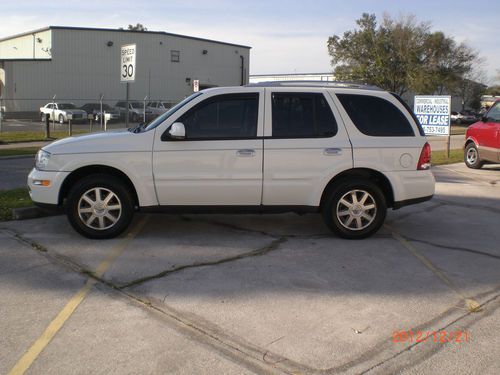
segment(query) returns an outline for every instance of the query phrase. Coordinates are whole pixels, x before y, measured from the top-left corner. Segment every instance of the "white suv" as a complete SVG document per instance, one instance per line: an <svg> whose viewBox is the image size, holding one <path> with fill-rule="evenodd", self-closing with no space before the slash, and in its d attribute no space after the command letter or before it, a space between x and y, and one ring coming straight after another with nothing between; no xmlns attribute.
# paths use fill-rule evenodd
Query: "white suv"
<svg viewBox="0 0 500 375"><path fill-rule="evenodd" d="M71 225L83 235L92 238L109 238L119 235L127 228L135 211L148 212L225 212L314 212L322 214L326 223L335 233L345 238L364 238L376 232L384 222L387 207L396 208L430 199L434 193L434 179L430 169L430 147L418 122L405 104L395 95L373 87L355 84L308 82L276 82L236 87L206 89L192 95L147 125L120 131L66 138L55 142L40 150L36 158L36 166L27 178L32 200L38 205L64 207Z"/></svg>

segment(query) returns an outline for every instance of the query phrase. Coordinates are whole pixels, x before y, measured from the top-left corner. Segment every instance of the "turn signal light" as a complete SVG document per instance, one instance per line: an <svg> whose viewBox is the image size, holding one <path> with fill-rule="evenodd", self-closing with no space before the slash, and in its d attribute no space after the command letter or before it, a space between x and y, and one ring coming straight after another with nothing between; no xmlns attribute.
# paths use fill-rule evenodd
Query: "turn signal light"
<svg viewBox="0 0 500 375"><path fill-rule="evenodd" d="M50 186L51 182L50 180L34 180L33 183L33 185L41 186L45 186L46 187Z"/></svg>

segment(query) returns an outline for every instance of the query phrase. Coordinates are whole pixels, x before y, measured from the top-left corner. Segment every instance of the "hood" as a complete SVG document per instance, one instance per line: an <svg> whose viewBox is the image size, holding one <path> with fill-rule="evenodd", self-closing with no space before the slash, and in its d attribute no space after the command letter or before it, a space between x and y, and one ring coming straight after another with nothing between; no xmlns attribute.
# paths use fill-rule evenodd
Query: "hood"
<svg viewBox="0 0 500 375"><path fill-rule="evenodd" d="M125 152L151 151L153 141L154 131L149 131L135 134L124 129L119 130L69 137L55 141L42 148L53 155L62 154L96 153Z"/></svg>

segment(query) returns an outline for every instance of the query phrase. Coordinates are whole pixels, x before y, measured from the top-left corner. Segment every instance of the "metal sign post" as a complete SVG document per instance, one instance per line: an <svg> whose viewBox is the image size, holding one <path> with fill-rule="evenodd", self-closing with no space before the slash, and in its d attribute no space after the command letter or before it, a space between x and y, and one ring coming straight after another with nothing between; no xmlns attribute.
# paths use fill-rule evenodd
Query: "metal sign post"
<svg viewBox="0 0 500 375"><path fill-rule="evenodd" d="M126 85L126 113L125 117L126 123L126 128L130 127L129 126L129 108L130 104L129 103L129 82L127 82Z"/></svg>
<svg viewBox="0 0 500 375"><path fill-rule="evenodd" d="M121 45L120 62L120 81L126 83L126 126L128 129L129 121L129 83L135 81L136 65L136 44Z"/></svg>
<svg viewBox="0 0 500 375"><path fill-rule="evenodd" d="M424 130L426 136L447 136L447 142L446 149L447 151L447 156L449 159L451 139L450 133L451 113L451 96L415 96L414 107L414 112Z"/></svg>
<svg viewBox="0 0 500 375"><path fill-rule="evenodd" d="M52 105L52 130L55 131L55 103L56 95L53 96Z"/></svg>
<svg viewBox="0 0 500 375"><path fill-rule="evenodd" d="M143 103L143 123L146 123L146 102L148 98L147 94L144 98Z"/></svg>
<svg viewBox="0 0 500 375"><path fill-rule="evenodd" d="M103 110L103 96L101 93L100 98L100 128L101 132L103 128L103 119L104 115Z"/></svg>
<svg viewBox="0 0 500 375"><path fill-rule="evenodd" d="M68 135L71 136L72 136L72 120L73 116L72 114L68 114L67 116L68 122Z"/></svg>

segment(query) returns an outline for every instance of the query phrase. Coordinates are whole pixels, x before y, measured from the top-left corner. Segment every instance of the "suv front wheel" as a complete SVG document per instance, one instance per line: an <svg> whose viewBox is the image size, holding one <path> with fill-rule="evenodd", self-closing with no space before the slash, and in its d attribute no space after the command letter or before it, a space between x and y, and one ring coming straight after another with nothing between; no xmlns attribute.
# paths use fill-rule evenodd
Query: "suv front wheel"
<svg viewBox="0 0 500 375"><path fill-rule="evenodd" d="M96 174L84 178L78 181L71 190L68 196L66 204L66 213L71 224L76 231L88 238L101 239L116 237L126 229L132 220L134 211L134 204L131 195L123 181L118 178L106 175Z"/></svg>
<svg viewBox="0 0 500 375"><path fill-rule="evenodd" d="M322 212L325 222L333 232L341 237L349 239L360 239L368 237L377 231L382 225L385 219L387 207L384 195L378 186L371 181L359 178L355 178L350 180L345 180L332 189L328 195L322 208Z"/></svg>

